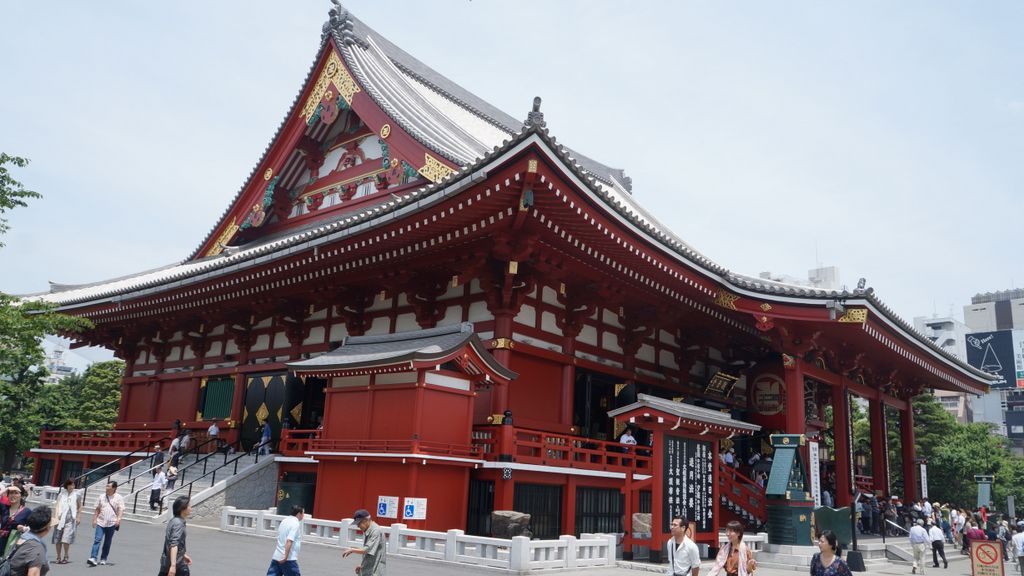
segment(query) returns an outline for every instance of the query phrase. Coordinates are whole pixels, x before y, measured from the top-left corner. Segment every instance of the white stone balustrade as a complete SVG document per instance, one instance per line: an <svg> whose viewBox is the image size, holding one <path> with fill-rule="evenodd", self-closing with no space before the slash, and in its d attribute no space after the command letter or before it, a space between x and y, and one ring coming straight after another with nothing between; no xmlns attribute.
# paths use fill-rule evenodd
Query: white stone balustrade
<svg viewBox="0 0 1024 576"><path fill-rule="evenodd" d="M405 524L397 523L383 529L387 539L387 550L390 555L414 557L463 564L485 566L521 572L549 569L611 566L615 564L616 535L610 534L582 534L580 538L564 536L557 540L531 540L522 536L509 539L492 538L466 535L460 530L450 530L446 533L408 528ZM344 547L362 546L362 536L350 519L331 521L307 517L302 522L303 540ZM239 510L232 507L224 507L221 522L221 530L275 538L278 525L286 517L269 511Z"/></svg>

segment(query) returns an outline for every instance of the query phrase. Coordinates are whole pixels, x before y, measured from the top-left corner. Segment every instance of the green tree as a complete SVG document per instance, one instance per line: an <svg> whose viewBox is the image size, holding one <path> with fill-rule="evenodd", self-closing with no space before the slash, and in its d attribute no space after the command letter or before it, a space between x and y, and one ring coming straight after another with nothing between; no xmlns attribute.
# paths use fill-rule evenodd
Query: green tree
<svg viewBox="0 0 1024 576"><path fill-rule="evenodd" d="M39 193L25 189L23 185L12 177L6 165L11 164L18 167L26 167L30 160L21 157L13 156L0 152L0 247L4 247L1 236L9 230L9 224L3 214L16 207L23 207L27 206L26 200L42 197Z"/></svg>
<svg viewBox="0 0 1024 576"><path fill-rule="evenodd" d="M117 418L120 401L121 389L120 381L126 364L120 360L112 360L93 364L67 389L72 395L76 418L69 422L69 428L92 430L103 430L112 428Z"/></svg>
<svg viewBox="0 0 1024 576"><path fill-rule="evenodd" d="M41 397L45 397L43 381L47 374L44 364L45 356L40 343L46 334L77 332L92 325L88 320L57 313L52 305L38 300L26 300L0 293L0 416L0 466L6 469L12 467L16 455L35 445L41 420L35 407ZM10 228L4 215L13 208L26 206L26 200L41 197L38 193L28 190L8 172L6 165L25 167L29 160L0 153L0 237Z"/></svg>

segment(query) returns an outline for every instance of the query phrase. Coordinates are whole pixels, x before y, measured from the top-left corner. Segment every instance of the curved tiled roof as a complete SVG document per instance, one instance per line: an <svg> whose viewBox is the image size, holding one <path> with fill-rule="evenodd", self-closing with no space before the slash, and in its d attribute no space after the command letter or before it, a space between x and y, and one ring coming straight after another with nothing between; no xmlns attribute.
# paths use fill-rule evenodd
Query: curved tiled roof
<svg viewBox="0 0 1024 576"><path fill-rule="evenodd" d="M417 210L459 188L468 175L483 169L491 162L535 135L592 197L604 204L619 221L726 288L780 298L797 298L808 304L839 300L864 301L934 356L953 363L982 381L993 377L961 362L930 341L892 311L869 290L840 291L806 288L733 273L688 245L641 207L621 184L622 173L589 160L558 144L542 126L517 124L512 119L420 63L350 15L333 15L330 25L326 26L321 52L332 37L346 61L368 93L413 136L463 167L445 180L373 205L359 212L259 240L212 257L195 260L105 282L70 287L54 285L50 293L31 296L65 306L102 302L129 293L143 293L167 289L252 264L257 258L276 257L325 236L351 230L355 226L367 225L397 211ZM320 58L320 53L306 76L308 82ZM285 119L291 116L299 102L298 95ZM445 108L449 102L461 111ZM262 156L252 173L262 164Z"/></svg>

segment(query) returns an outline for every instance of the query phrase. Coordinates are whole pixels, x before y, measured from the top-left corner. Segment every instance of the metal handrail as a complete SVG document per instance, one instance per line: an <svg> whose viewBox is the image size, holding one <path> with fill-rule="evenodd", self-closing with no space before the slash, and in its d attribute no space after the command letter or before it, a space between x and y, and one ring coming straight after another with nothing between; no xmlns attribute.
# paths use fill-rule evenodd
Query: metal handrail
<svg viewBox="0 0 1024 576"><path fill-rule="evenodd" d="M260 454L260 448L271 445L271 440L254 445L249 451L242 451L236 452L236 456L228 462L227 457L225 453L225 463L207 472L204 465L204 473L187 484L180 485L164 494L161 494L158 514L162 514L164 510L164 504L165 500L175 493L186 488L189 489L187 495L191 498L193 485L197 482L212 474L211 486L216 484L216 472L234 464L233 468L232 475L237 474L238 462L241 458L248 456L255 452L256 457L253 463L254 465L259 462ZM134 496L132 514L137 513L138 495L144 488L132 493ZM232 445L238 444L240 448L240 441L229 444ZM206 456L212 456L212 454Z"/></svg>
<svg viewBox="0 0 1024 576"><path fill-rule="evenodd" d="M76 487L85 479L90 475L94 475L96 471L121 461L123 459L129 459L136 455L144 449L139 448L124 456L118 457L100 466L78 476L72 479ZM104 484L109 483L113 477L121 472L134 466L147 458L152 454L149 449L151 444L147 444L145 451L146 456L119 469L106 476L106 480ZM102 475L99 479L91 483L84 483L82 496L83 502L87 495L89 487L98 483L98 482L103 479ZM161 444L166 440L170 439L170 436L164 436L155 442Z"/></svg>

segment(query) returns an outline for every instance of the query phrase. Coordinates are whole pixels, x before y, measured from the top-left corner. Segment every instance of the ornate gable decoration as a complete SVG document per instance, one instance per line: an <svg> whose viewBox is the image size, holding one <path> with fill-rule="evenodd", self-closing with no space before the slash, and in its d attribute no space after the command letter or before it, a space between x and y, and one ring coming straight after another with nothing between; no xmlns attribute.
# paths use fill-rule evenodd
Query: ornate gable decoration
<svg viewBox="0 0 1024 576"><path fill-rule="evenodd" d="M353 78L349 75L336 51L332 49L325 65L316 83L303 108L300 116L308 122L313 117L324 96L332 85L350 107L355 93L362 91Z"/></svg>

